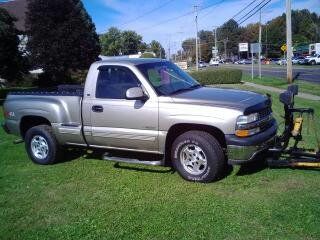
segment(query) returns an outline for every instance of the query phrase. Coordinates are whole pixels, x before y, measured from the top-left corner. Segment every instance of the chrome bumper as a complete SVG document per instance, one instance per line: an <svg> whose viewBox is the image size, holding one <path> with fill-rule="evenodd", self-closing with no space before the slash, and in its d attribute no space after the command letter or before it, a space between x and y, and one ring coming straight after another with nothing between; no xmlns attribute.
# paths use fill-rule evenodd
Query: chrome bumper
<svg viewBox="0 0 320 240"><path fill-rule="evenodd" d="M266 153L268 149L274 145L275 136L273 136L262 144L257 146L248 146L228 145L227 147L227 151L228 163L232 165L237 165L246 163L251 162L256 160L260 160L257 158L262 155L260 154Z"/></svg>
<svg viewBox="0 0 320 240"><path fill-rule="evenodd" d="M255 160L259 160L258 156L265 152L272 146L273 146L277 131L277 125L274 120L271 127L263 132L246 138L240 138L233 135L226 135L227 151L228 163L234 165L247 163ZM262 159L264 158L259 158Z"/></svg>
<svg viewBox="0 0 320 240"><path fill-rule="evenodd" d="M269 147L265 146L242 146L229 145L227 148L228 164L235 165L247 163L256 160L258 155L266 151Z"/></svg>

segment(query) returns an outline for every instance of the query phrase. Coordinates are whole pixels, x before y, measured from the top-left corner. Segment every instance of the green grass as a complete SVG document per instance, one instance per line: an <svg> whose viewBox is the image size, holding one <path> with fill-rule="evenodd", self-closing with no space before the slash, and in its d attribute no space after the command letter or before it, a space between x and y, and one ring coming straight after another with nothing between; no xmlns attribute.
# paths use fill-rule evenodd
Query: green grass
<svg viewBox="0 0 320 240"><path fill-rule="evenodd" d="M320 176L319 171L311 170L235 168L227 177L218 182L207 184L200 184L187 182L180 178L177 173L172 174L167 168L120 164L120 168L113 163L100 160L89 154L80 158L50 166L41 166L33 164L26 155L23 144L17 145L11 144L15 137L5 135L1 128L0 138L0 239L180 239L319 239L320 233L319 223L320 219L320 193L319 188ZM320 112L319 102L297 99L297 105L315 107ZM277 100L277 95L272 95L277 118L282 114L282 107ZM245 87L236 85L232 87L243 88Z"/></svg>
<svg viewBox="0 0 320 240"><path fill-rule="evenodd" d="M262 78L255 77L254 79L251 79L251 76L247 74L243 74L242 77L242 81L248 82L252 82L258 84L275 87L283 89L286 89L288 85L287 81L281 78L266 76L262 76ZM299 90L300 92L309 93L315 95L320 96L320 84L313 83L299 80L296 80L293 82L299 86Z"/></svg>

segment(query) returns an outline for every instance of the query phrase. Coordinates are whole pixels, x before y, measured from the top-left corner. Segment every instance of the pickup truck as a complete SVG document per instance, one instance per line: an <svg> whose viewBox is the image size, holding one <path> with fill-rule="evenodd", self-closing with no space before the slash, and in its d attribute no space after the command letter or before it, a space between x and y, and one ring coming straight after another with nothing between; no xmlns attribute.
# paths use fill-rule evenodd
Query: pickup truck
<svg viewBox="0 0 320 240"><path fill-rule="evenodd" d="M99 148L109 152L113 149L121 152L149 154L156 157L144 160L127 157L118 157L107 154L104 159L114 161L155 165L173 166L185 180L203 182L210 182L219 178L223 175L228 164L244 164L255 159L267 149L268 143L274 139L277 131L277 125L272 115L271 101L267 96L247 91L207 87L201 85L188 74L171 62L160 59L122 59L100 61L93 63L89 69L84 88L60 88L49 91L35 91L13 92L8 95L4 103L4 111L5 119L3 127L7 133L19 136L25 143L26 150L31 160L38 164L52 164L62 159L62 151L68 146L81 147L93 149Z"/></svg>

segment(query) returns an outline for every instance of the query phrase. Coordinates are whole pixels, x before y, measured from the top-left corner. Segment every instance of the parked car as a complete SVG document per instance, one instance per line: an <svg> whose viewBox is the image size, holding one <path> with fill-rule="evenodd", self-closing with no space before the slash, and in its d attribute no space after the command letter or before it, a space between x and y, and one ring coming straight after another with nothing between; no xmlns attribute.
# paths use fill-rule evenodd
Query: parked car
<svg viewBox="0 0 320 240"><path fill-rule="evenodd" d="M209 63L210 66L219 66L219 60L217 59L211 59Z"/></svg>
<svg viewBox="0 0 320 240"><path fill-rule="evenodd" d="M295 64L299 64L299 63L304 61L305 58L302 56L298 56L300 57L293 57L292 59L292 63Z"/></svg>
<svg viewBox="0 0 320 240"><path fill-rule="evenodd" d="M316 55L308 56L304 59L304 60L303 64L312 65L320 64L320 54L314 54Z"/></svg>
<svg viewBox="0 0 320 240"><path fill-rule="evenodd" d="M242 59L238 61L237 64L252 64L252 61L249 59Z"/></svg>
<svg viewBox="0 0 320 240"><path fill-rule="evenodd" d="M208 64L207 63L203 61L199 61L198 66L200 68L204 68L208 66Z"/></svg>
<svg viewBox="0 0 320 240"><path fill-rule="evenodd" d="M287 64L287 60L284 58L280 59L277 61L278 66L279 65L286 65Z"/></svg>
<svg viewBox="0 0 320 240"><path fill-rule="evenodd" d="M225 59L224 58L223 63L228 64L232 64L235 62L231 59Z"/></svg>
<svg viewBox="0 0 320 240"><path fill-rule="evenodd" d="M62 150L70 146L77 147L107 149L103 159L111 161L155 165L172 165L185 180L200 182L209 182L219 178L223 174L227 164L245 164L255 159L263 159L256 156L267 150L269 141L273 141L277 131L277 125L272 115L271 100L267 96L252 92L240 90L206 87L202 86L189 75L173 63L160 59L128 59L101 60L92 64L89 70L84 88L65 86L56 90L15 92L9 93L3 105L5 119L3 127L7 133L19 136L25 143L26 150L31 160L38 164L52 164L63 159ZM147 160L139 159L137 151L149 156ZM111 149L123 152L120 158ZM134 157L130 157L129 151L135 153Z"/></svg>

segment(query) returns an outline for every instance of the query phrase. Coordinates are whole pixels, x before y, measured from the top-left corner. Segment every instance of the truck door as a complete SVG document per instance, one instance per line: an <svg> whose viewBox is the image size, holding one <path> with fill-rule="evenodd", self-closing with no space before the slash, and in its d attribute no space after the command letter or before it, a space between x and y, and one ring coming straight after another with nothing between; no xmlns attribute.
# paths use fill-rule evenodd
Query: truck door
<svg viewBox="0 0 320 240"><path fill-rule="evenodd" d="M141 83L134 73L128 67L122 66L103 66L99 68L96 86L95 96L85 103L86 108L90 108L91 120L91 136L86 136L90 145L124 149L139 150L154 152L159 152L158 141L158 101L154 98L150 98L146 101L138 100L126 100L126 92L129 88L136 87L143 87Z"/></svg>

